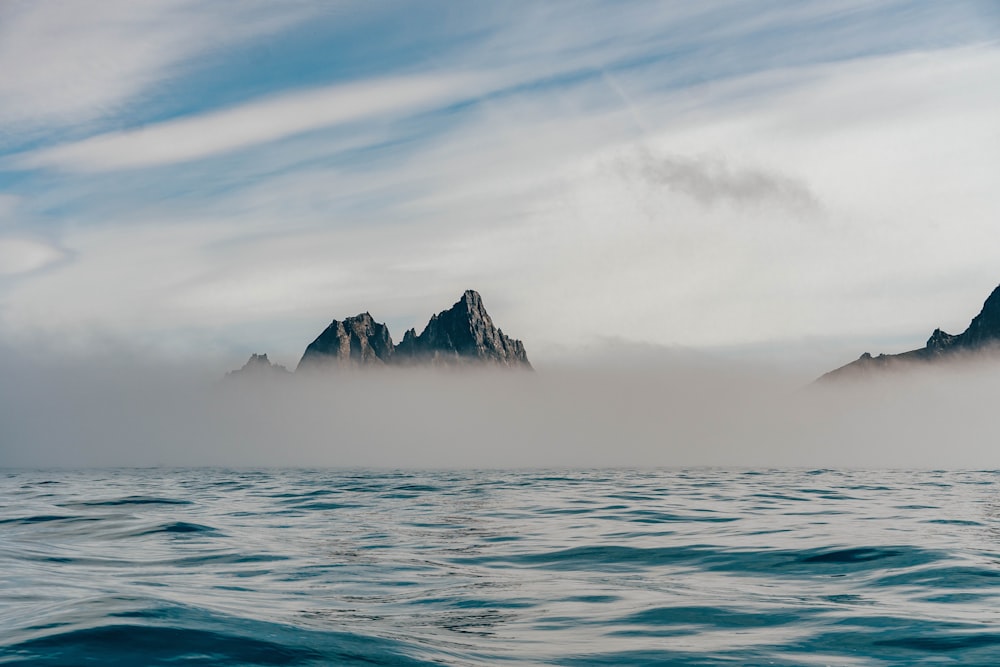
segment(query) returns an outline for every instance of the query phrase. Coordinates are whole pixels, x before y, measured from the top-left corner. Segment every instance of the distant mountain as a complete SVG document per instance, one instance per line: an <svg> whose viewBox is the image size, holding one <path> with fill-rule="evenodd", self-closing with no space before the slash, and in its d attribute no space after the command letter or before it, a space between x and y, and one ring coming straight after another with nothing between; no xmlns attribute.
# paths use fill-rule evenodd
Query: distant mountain
<svg viewBox="0 0 1000 667"><path fill-rule="evenodd" d="M468 289L452 307L433 316L419 336L414 329L408 330L395 350L396 363L407 364L454 364L475 363L514 367L530 367L523 344L518 340L511 339L495 326L485 308L479 293Z"/></svg>
<svg viewBox="0 0 1000 667"><path fill-rule="evenodd" d="M290 373L283 365L272 364L268 358L267 354L252 354L244 366L238 370L227 373L227 377L269 376L278 375L286 375Z"/></svg>
<svg viewBox="0 0 1000 667"><path fill-rule="evenodd" d="M331 365L384 365L392 361L394 346L388 328L383 324L377 322L366 312L353 317L349 317L342 321L335 320L311 343L307 347L298 365L297 370L310 367Z"/></svg>
<svg viewBox="0 0 1000 667"><path fill-rule="evenodd" d="M495 326L477 292L469 289L452 307L433 316L418 336L414 328L406 332L400 345L394 345L387 325L378 322L367 312L341 320L335 320L307 347L295 371L343 367L426 366L493 366L532 369L521 341L510 338ZM284 367L271 365L266 356L254 354L242 369L229 373L229 377L261 374L266 368L288 372Z"/></svg>
<svg viewBox="0 0 1000 667"><path fill-rule="evenodd" d="M825 381L858 376L884 369L912 363L927 363L957 358L963 354L1000 348L1000 286L998 286L986 300L982 309L963 333L955 335L949 334L939 329L935 329L926 343L925 347L898 354L880 354L874 357L866 352L857 360L827 373L818 380Z"/></svg>

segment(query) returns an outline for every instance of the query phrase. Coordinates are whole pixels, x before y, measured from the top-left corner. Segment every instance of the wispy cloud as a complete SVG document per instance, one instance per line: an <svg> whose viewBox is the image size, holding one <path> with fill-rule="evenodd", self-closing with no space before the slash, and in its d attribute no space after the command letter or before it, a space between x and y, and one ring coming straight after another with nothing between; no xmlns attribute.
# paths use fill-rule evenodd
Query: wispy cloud
<svg viewBox="0 0 1000 667"><path fill-rule="evenodd" d="M112 24L79 19L83 36L64 26L23 44L23 54L44 51L65 30L72 49L52 51L58 69L16 74L0 40L0 116L19 153L5 152L0 187L19 199L0 230L6 239L51 239L71 260L0 283L0 332L23 340L107 333L165 343L188 337L194 350L222 340L232 348L295 354L317 322L369 308L392 320L431 311L458 290L474 286L503 307L497 318L538 350L612 335L659 344L734 345L792 337L899 333L911 326L925 338L925 312L977 300L995 272L998 155L982 149L996 137L1000 53L993 46L928 50L932 46L975 43L982 35L973 3L770 3L589 3L462 6L435 5L401 36L397 14L372 6L359 24L328 14L283 41L275 35L326 3L295 3L291 15L269 3L232 5L196 2L111 6ZM28 5L7 5L0 27L66 23ZM210 35L244 31L268 58L250 64ZM107 71L77 72L85 44L115 59ZM960 273L963 281L916 289L916 279ZM57 97L76 76L88 82L80 99ZM822 225L799 224L822 207ZM42 133L24 142L19 127ZM236 93L213 95L230 83Z"/></svg>
<svg viewBox="0 0 1000 667"><path fill-rule="evenodd" d="M72 127L116 114L151 87L173 79L192 58L299 24L317 13L317 6L304 3L284 3L280 6L254 0L236 4L162 0L139 2L111 0L90 4L56 0L52 2L7 2L0 5L0 128L0 147L45 127Z"/></svg>
<svg viewBox="0 0 1000 667"><path fill-rule="evenodd" d="M225 153L283 139L314 130L381 116L415 112L448 104L476 92L478 82L473 76L443 75L377 80L288 94L227 109L152 125L135 130L103 134L77 142L38 150L12 158L14 166L25 168L46 167L74 171L93 172L159 166L213 157Z"/></svg>
<svg viewBox="0 0 1000 667"><path fill-rule="evenodd" d="M6 238L0 237L0 275L10 275L30 272L51 264L64 258L65 253L59 249L47 243L38 240L25 238Z"/></svg>
<svg viewBox="0 0 1000 667"><path fill-rule="evenodd" d="M175 213L128 199L101 224L75 226L59 239L75 259L0 293L3 331L38 340L40 331L109 331L157 338L171 328L200 333L202 343L221 336L276 355L297 353L317 321L367 308L393 319L432 310L457 289L476 287L492 301L509 304L499 321L538 349L628 333L636 341L723 346L801 336L897 335L908 327L925 339L928 314L962 320L992 282L996 156L980 148L996 131L995 102L1000 92L986 84L1000 71L1000 53L961 49L915 57L908 55L821 66L768 76L764 92L751 99L739 94L753 83L740 80L639 99L638 110L657 132L638 136L629 110L606 106L600 78L573 87L488 98L444 130L415 123L409 131L436 131L433 142L411 142L359 167L313 165L241 182L247 163L263 163L298 148L273 141L253 160L234 160L226 192ZM651 184L634 155L638 140L655 156L722 156L725 178L706 184L723 205L709 206L679 187ZM823 203L824 225L801 225L799 210L779 199L789 193L772 184L748 194L734 177L751 168L774 180L776 163L781 175ZM929 289L906 289L906 283L923 274L953 275L960 269L969 278L960 285L938 281ZM195 162L181 168L189 177L210 179L218 165ZM270 320L283 323L281 336L242 324ZM633 158L630 174L607 168L625 155ZM955 198L981 203L954 218ZM957 220L945 234L933 232L942 220ZM908 239L906 256L898 256L900 238ZM839 114L821 113L837 99ZM927 89L943 92L929 101Z"/></svg>

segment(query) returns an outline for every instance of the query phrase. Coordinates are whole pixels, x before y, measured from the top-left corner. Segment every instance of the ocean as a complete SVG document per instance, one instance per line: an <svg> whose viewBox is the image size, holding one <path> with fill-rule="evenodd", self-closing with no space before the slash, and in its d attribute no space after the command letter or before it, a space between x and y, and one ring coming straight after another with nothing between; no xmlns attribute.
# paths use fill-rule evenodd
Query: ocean
<svg viewBox="0 0 1000 667"><path fill-rule="evenodd" d="M0 665L1000 665L1000 473L991 471L779 470L618 470L446 471L155 469L0 471Z"/></svg>

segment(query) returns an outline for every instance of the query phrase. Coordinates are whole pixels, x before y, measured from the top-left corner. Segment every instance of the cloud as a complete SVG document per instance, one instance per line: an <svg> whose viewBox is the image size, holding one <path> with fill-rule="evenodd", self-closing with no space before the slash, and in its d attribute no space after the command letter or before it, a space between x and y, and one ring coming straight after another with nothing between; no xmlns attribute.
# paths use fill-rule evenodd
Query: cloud
<svg viewBox="0 0 1000 667"><path fill-rule="evenodd" d="M0 144L19 139L22 134L48 126L72 126L117 114L152 86L174 77L178 68L200 55L285 29L315 15L318 8L306 3L283 3L280 7L252 0L234 5L170 0L154 0L138 3L127 0L109 0L91 5L59 0L45 3L12 2L0 4L0 127Z"/></svg>
<svg viewBox="0 0 1000 667"><path fill-rule="evenodd" d="M0 237L0 275L12 275L34 271L56 262L64 258L65 254L62 250L46 243L35 240L23 238L6 238Z"/></svg>
<svg viewBox="0 0 1000 667"><path fill-rule="evenodd" d="M817 64L817 60L866 54L882 44L869 14L860 33L850 31L864 11L843 11L833 4L799 5L793 15L712 4L704 11L681 5L586 5L563 22L547 7L520 14L504 9L432 26L446 38L404 53L434 53L398 63L399 43L391 42L355 87L324 86L110 134L21 155L49 171L14 175L27 196L23 206L75 260L0 285L2 335L82 341L103 333L167 346L184 339L197 355L217 345L295 356L318 322L370 308L395 321L433 311L457 291L473 286L504 308L497 320L535 351L617 336L648 343L730 347L776 340L916 335L965 317L995 283L997 155L981 149L996 135L996 48L954 49ZM393 81L414 83L411 102L383 108ZM808 202L822 202L824 218L813 225L798 224ZM851 40L817 40L831 22ZM433 113L418 113L458 99L473 100ZM472 90L447 73L471 72ZM624 170L607 169L624 155L633 159Z"/></svg>
<svg viewBox="0 0 1000 667"><path fill-rule="evenodd" d="M340 85L282 95L232 108L152 125L139 129L98 135L78 142L43 149L14 157L13 164L21 168L55 168L72 171L94 172L158 166L203 159L331 126L396 114L411 113L448 104L477 90L470 76L445 75L395 78Z"/></svg>
<svg viewBox="0 0 1000 667"><path fill-rule="evenodd" d="M75 260L6 287L0 294L3 335L33 338L73 331L75 340L86 340L100 331L157 342L183 338L193 354L221 343L292 359L322 321L368 309L408 327L467 287L506 307L495 315L505 330L524 340L535 360L544 350L583 345L601 336L668 345L731 347L786 340L841 339L842 349L824 343L815 370L858 356L858 339L897 340L886 352L921 345L934 326L961 330L997 281L995 255L998 155L980 149L998 130L996 86L1000 53L991 49L959 49L826 65L635 97L638 111L656 131L638 135L629 111L614 103L600 78L545 91L526 90L485 99L442 128L427 116L378 138L393 148L327 167L311 152L308 166L294 166L302 142L321 148L315 136L262 145L251 159L182 165L185 188L224 178L206 201L166 198L149 205L148 182L129 172L86 176L115 182L81 180L80 190L101 200L96 214L58 238ZM819 224L802 225L800 211L775 199L785 191L764 190L756 204L723 197L713 207L676 188L649 184L636 160L627 170L607 168L635 155L638 144L655 156L719 156L728 177L752 169L800 184L824 206ZM276 161L293 165L272 175L259 169Z"/></svg>
<svg viewBox="0 0 1000 667"><path fill-rule="evenodd" d="M11 194L0 193L0 223L7 222L13 215L21 200L21 197Z"/></svg>
<svg viewBox="0 0 1000 667"><path fill-rule="evenodd" d="M298 466L402 468L644 467L722 466L727 468L816 467L997 468L1000 456L991 440L980 437L995 424L995 397L1000 385L996 362L976 368L921 369L905 376L888 376L864 383L804 388L794 376L735 364L664 363L623 368L591 367L530 373L393 371L281 377L271 381L227 381L193 366L157 363L126 348L78 362L7 353L0 354L0 422L5 426L0 445L0 464L6 467L196 465L239 467Z"/></svg>
<svg viewBox="0 0 1000 667"><path fill-rule="evenodd" d="M621 170L627 178L637 178L653 186L662 186L692 197L699 202L709 206L721 203L741 205L766 203L784 207L796 212L813 213L819 211L820 205L816 197L804 183L795 179L757 168L732 166L722 159L703 158L699 159L676 155L655 155L647 149L640 149L634 159L622 161Z"/></svg>

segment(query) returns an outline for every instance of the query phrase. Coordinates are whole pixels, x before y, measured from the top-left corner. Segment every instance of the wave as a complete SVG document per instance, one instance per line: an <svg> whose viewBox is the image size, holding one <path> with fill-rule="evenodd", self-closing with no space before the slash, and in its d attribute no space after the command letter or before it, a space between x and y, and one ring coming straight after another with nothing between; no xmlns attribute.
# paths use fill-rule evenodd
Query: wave
<svg viewBox="0 0 1000 667"><path fill-rule="evenodd" d="M0 649L0 664L11 666L69 667L85 664L108 665L335 665L395 665L413 667L434 664L407 655L420 649L392 639L346 632L323 631L221 614L203 609L174 605L108 614L117 621L88 627L78 627L52 632L47 628L30 628L20 633L36 636L5 643ZM126 617L132 622L120 622Z"/></svg>
<svg viewBox="0 0 1000 667"><path fill-rule="evenodd" d="M0 665L463 665L823 665L1000 664L1000 624L992 613L1000 600L1000 481L993 472L948 473L837 471L493 471L447 472L235 471L202 470L15 473L0 481Z"/></svg>
<svg viewBox="0 0 1000 667"><path fill-rule="evenodd" d="M562 570L627 569L674 566L693 567L709 571L726 571L748 575L771 576L778 574L808 577L838 572L912 567L937 561L944 556L939 552L912 546L880 547L855 547L840 549L814 549L802 550L770 549L758 550L721 548L708 545L689 545L644 548L615 545L591 545L550 551L493 556L458 557L454 562L470 564L501 564Z"/></svg>
<svg viewBox="0 0 1000 667"><path fill-rule="evenodd" d="M161 497L139 496L133 495L124 497L100 500L88 500L62 504L61 507L75 508L112 507L156 505L177 506L192 505L194 501L182 499L165 497Z"/></svg>

